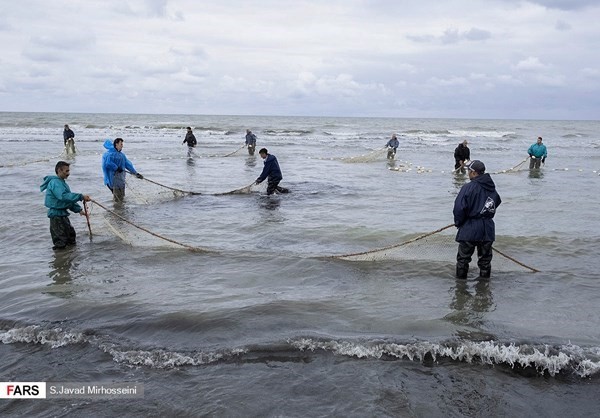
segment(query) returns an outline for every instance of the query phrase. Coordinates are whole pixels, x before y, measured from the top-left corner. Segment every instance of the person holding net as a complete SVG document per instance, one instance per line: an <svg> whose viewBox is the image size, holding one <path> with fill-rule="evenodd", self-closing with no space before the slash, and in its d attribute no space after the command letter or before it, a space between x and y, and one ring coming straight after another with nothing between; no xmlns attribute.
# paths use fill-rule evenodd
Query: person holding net
<svg viewBox="0 0 600 418"><path fill-rule="evenodd" d="M254 155L256 144L257 139L256 134L252 133L250 129L246 129L245 144L247 147L249 155Z"/></svg>
<svg viewBox="0 0 600 418"><path fill-rule="evenodd" d="M463 186L455 200L453 211L454 223L458 230L455 240L459 243L457 256L456 275L457 279L466 279L473 253L477 248L478 264L481 278L488 279L491 274L492 246L495 239L495 224L493 220L497 208L501 203L501 199L496 190L495 184L489 174L485 173L485 166L480 160L473 160L466 166L470 182Z"/></svg>
<svg viewBox="0 0 600 418"><path fill-rule="evenodd" d="M545 162L547 155L547 151L546 146L542 142L542 137L538 137L536 143L532 144L528 149L528 153L530 158L530 164L529 169L539 169L541 164Z"/></svg>
<svg viewBox="0 0 600 418"><path fill-rule="evenodd" d="M192 127L187 127L186 130L187 130L186 135L184 139L182 144L186 144L187 142L188 150L187 157L189 158L193 157L194 153L193 151L197 144L197 141L195 136L192 131Z"/></svg>
<svg viewBox="0 0 600 418"><path fill-rule="evenodd" d="M65 123L63 132L64 144L67 155L70 155L75 154L75 148L74 139L75 135L74 133L70 128L68 124L66 124Z"/></svg>
<svg viewBox="0 0 600 418"><path fill-rule="evenodd" d="M465 170L465 166L470 159L470 150L468 147L468 142L466 139L455 148L454 155L455 161L454 172L460 172L464 174Z"/></svg>
<svg viewBox="0 0 600 418"><path fill-rule="evenodd" d="M396 154L397 149L399 146L399 142L396 135L394 134L393 134L390 140L386 143L387 151L387 159L394 159Z"/></svg>
<svg viewBox="0 0 600 418"><path fill-rule="evenodd" d="M269 154L266 148L259 149L259 154L264 161L264 167L260 175L254 183L259 184L266 179L268 179L267 194L270 195L276 191L280 193L289 193L288 189L278 186L283 177L276 157L273 155Z"/></svg>
<svg viewBox="0 0 600 418"><path fill-rule="evenodd" d="M131 162L122 151L124 140L121 138L117 138L113 141L107 139L104 144L104 148L107 150L103 155L102 162L102 166L104 177L104 183L112 191L114 200L119 202L124 200L125 192L125 183L126 170L140 179L144 179L142 175L138 173Z"/></svg>

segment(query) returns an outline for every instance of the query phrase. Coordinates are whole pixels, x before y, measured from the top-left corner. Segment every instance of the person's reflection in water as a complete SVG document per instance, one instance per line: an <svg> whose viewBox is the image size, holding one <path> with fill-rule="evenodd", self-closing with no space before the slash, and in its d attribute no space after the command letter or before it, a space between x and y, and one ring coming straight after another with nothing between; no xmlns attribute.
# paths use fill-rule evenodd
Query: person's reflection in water
<svg viewBox="0 0 600 418"><path fill-rule="evenodd" d="M480 280L470 289L467 281L463 280L456 280L456 284L454 288L454 294L449 307L454 311L444 317L455 324L475 326L480 325L484 320L485 314L493 309L493 296L490 289L490 282L485 280Z"/></svg>
<svg viewBox="0 0 600 418"><path fill-rule="evenodd" d="M259 199L259 204L262 209L264 209L272 211L279 209L279 208L281 204L281 199L275 196L260 196Z"/></svg>
<svg viewBox="0 0 600 418"><path fill-rule="evenodd" d="M49 264L50 268L48 275L52 282L48 286L52 287L57 286L61 286L61 290L56 290L52 289L46 292L60 297L69 298L73 296L74 292L69 286L72 281L72 271L76 264L75 262L77 249L73 248L65 251L55 252L52 260Z"/></svg>
<svg viewBox="0 0 600 418"><path fill-rule="evenodd" d="M530 169L529 172L528 177L531 179L541 179L544 177L544 173L543 170L539 169Z"/></svg>
<svg viewBox="0 0 600 418"><path fill-rule="evenodd" d="M248 156L245 161L245 165L248 167L253 168L256 166L257 160L256 156L252 155L253 156Z"/></svg>
<svg viewBox="0 0 600 418"><path fill-rule="evenodd" d="M456 189L460 190L464 184L465 184L468 179L468 175L467 177L464 173L457 172L453 172L453 184L456 188Z"/></svg>

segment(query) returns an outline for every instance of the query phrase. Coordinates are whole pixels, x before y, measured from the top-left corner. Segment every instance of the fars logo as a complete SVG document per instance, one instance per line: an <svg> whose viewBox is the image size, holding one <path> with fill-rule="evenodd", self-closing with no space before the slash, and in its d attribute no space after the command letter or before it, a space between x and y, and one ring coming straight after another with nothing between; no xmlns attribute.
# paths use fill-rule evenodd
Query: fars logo
<svg viewBox="0 0 600 418"><path fill-rule="evenodd" d="M15 399L46 398L46 382L0 382L0 398L9 399Z"/></svg>

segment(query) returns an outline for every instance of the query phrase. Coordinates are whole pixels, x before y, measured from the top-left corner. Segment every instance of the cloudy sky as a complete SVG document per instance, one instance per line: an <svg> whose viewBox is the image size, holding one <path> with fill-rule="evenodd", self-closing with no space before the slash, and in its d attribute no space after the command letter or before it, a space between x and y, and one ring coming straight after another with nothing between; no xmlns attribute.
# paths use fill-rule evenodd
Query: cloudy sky
<svg viewBox="0 0 600 418"><path fill-rule="evenodd" d="M600 0L221 0L37 0L0 0L0 111L18 111L349 116L551 119L599 119L600 113Z"/></svg>

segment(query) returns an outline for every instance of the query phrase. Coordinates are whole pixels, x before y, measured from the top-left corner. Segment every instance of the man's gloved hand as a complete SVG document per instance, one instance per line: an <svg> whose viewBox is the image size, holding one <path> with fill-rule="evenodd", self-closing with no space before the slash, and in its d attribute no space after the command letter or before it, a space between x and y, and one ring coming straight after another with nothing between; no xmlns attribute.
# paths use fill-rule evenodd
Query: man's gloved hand
<svg viewBox="0 0 600 418"><path fill-rule="evenodd" d="M531 155L531 159L534 159L535 161L536 157L532 155Z"/></svg>
<svg viewBox="0 0 600 418"><path fill-rule="evenodd" d="M257 179L255 182L256 185L260 184L262 182Z"/></svg>
<svg viewBox="0 0 600 418"><path fill-rule="evenodd" d="M141 173L136 173L135 175L138 179L142 179L144 178L143 175L139 174Z"/></svg>
<svg viewBox="0 0 600 418"><path fill-rule="evenodd" d="M542 159L542 163L546 164L545 163L546 157L543 157Z"/></svg>
<svg viewBox="0 0 600 418"><path fill-rule="evenodd" d="M122 173L123 171L123 169L119 167L120 168L117 168L116 172L118 173Z"/></svg>

